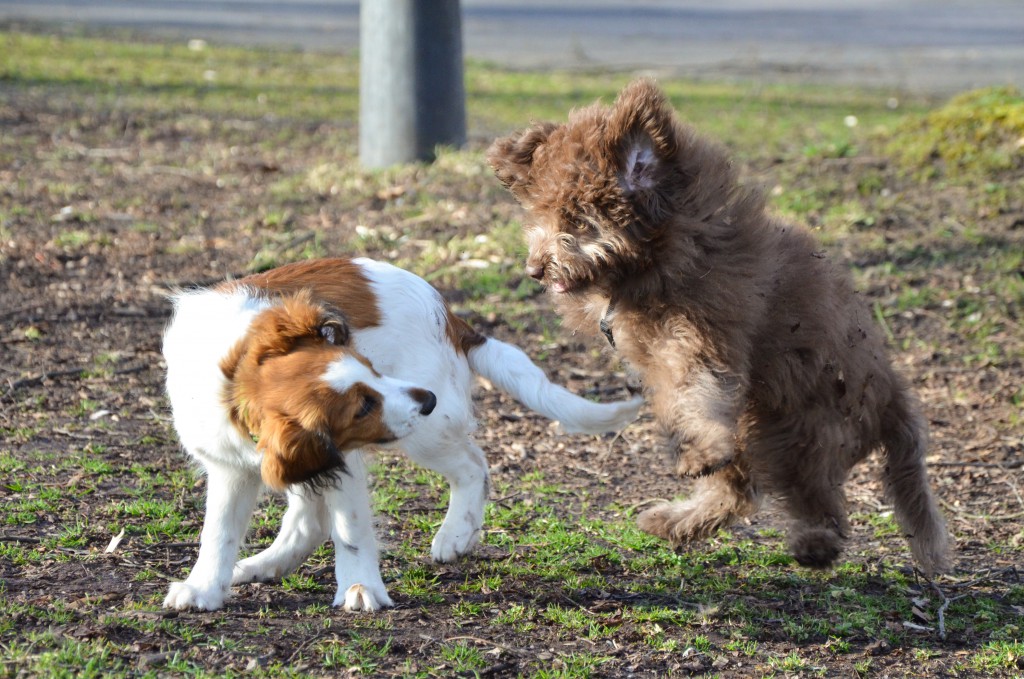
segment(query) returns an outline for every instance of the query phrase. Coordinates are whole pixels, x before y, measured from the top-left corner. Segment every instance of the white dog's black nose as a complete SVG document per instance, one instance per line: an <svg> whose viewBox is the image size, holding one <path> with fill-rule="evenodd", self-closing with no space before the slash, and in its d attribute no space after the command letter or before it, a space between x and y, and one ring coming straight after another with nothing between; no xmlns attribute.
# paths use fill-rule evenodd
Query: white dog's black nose
<svg viewBox="0 0 1024 679"><path fill-rule="evenodd" d="M421 405L419 413L425 416L430 414L436 406L437 400L435 394L428 390L422 389L413 389L409 391L411 397Z"/></svg>
<svg viewBox="0 0 1024 679"><path fill-rule="evenodd" d="M528 264L525 268L525 273L532 278L539 281L543 279L545 271L543 266L530 265Z"/></svg>

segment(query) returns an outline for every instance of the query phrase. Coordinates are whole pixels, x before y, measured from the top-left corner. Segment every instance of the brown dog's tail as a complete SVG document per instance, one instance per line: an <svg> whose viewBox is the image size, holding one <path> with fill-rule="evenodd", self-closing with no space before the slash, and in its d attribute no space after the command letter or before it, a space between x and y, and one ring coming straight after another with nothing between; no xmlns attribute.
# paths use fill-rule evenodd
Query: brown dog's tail
<svg viewBox="0 0 1024 679"><path fill-rule="evenodd" d="M887 455L884 477L887 495L893 503L897 521L905 532L915 559L924 573L930 575L947 571L950 567L950 549L948 532L929 485L925 464L925 456L927 445L927 423L907 389L900 389L883 417L882 426L883 444Z"/></svg>

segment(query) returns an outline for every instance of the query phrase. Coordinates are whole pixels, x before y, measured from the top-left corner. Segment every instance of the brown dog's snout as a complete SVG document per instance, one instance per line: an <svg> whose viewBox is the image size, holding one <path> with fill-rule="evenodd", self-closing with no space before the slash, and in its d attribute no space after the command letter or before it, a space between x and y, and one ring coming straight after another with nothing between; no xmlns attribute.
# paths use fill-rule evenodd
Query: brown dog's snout
<svg viewBox="0 0 1024 679"><path fill-rule="evenodd" d="M437 402L435 394L428 390L415 388L409 391L411 397L420 404L419 414L426 416L433 412L436 406Z"/></svg>
<svg viewBox="0 0 1024 679"><path fill-rule="evenodd" d="M525 268L525 273L532 278L540 282L544 277L545 270L543 266L539 266L531 264L527 264Z"/></svg>

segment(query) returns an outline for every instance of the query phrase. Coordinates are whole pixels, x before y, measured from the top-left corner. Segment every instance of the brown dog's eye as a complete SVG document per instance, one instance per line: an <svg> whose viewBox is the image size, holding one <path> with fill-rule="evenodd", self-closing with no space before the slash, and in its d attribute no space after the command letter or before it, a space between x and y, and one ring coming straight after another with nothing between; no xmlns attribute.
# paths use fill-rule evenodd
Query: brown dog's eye
<svg viewBox="0 0 1024 679"><path fill-rule="evenodd" d="M378 400L375 396L369 395L364 395L359 411L356 415L356 419L361 419L371 414L376 409L379 404Z"/></svg>
<svg viewBox="0 0 1024 679"><path fill-rule="evenodd" d="M585 220L571 219L567 221L568 227L568 231L575 234L584 234L590 232L593 228L591 224Z"/></svg>
<svg viewBox="0 0 1024 679"><path fill-rule="evenodd" d="M326 322L320 326L319 331L320 335L329 343L334 345L341 346L347 343L348 339L348 330L346 326L340 322L332 320Z"/></svg>

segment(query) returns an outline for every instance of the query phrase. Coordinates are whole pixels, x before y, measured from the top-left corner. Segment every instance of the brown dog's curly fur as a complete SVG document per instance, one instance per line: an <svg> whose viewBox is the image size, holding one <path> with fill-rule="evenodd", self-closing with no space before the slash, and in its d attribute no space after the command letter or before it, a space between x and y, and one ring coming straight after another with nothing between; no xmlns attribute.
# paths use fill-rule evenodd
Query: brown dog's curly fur
<svg viewBox="0 0 1024 679"><path fill-rule="evenodd" d="M762 493L778 496L794 520L788 543L798 563L823 568L836 560L848 531L843 485L851 467L877 448L885 452L884 480L919 566L929 574L949 568L948 534L930 490L925 468L926 424L905 381L891 369L882 337L845 271L827 258L806 229L768 216L762 193L741 185L725 151L678 121L662 93L647 79L629 84L611 108L597 105L573 112L565 125L539 124L494 143L488 157L497 175L529 212L527 272L547 285L570 326L596 332L602 322L610 329L618 351L641 375L657 419L666 430L679 474L699 476L695 492L686 500L653 507L639 516L642 529L677 543L705 536L756 510Z"/></svg>

